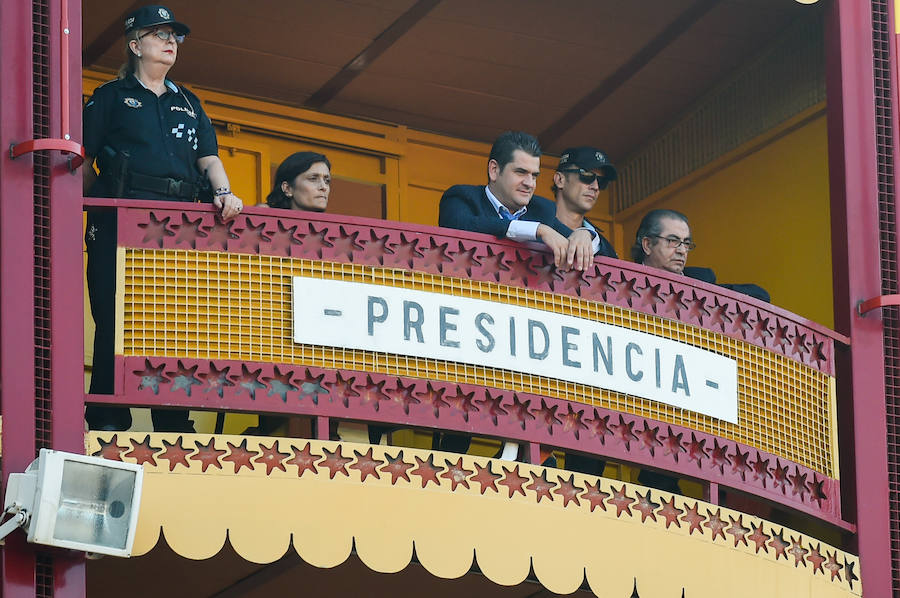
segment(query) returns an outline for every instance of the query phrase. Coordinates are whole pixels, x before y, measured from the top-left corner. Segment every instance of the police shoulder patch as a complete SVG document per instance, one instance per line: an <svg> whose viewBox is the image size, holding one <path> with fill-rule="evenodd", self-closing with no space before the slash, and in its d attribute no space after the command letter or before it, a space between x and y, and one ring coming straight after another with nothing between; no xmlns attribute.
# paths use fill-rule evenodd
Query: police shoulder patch
<svg viewBox="0 0 900 598"><path fill-rule="evenodd" d="M137 98L128 97L123 99L126 106L133 108L141 108L142 104Z"/></svg>

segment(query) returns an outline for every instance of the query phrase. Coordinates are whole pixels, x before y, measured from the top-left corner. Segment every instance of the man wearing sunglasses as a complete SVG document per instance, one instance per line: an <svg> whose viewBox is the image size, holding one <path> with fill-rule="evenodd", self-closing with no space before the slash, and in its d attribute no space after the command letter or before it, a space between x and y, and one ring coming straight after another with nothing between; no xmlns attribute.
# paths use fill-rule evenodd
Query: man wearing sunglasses
<svg viewBox="0 0 900 598"><path fill-rule="evenodd" d="M574 231L585 230L591 233L593 254L616 258L617 254L609 242L585 217L596 204L601 190L606 189L610 181L617 180L617 171L604 152L592 147L567 148L562 154L553 181L552 189L556 203L556 217L565 227Z"/></svg>

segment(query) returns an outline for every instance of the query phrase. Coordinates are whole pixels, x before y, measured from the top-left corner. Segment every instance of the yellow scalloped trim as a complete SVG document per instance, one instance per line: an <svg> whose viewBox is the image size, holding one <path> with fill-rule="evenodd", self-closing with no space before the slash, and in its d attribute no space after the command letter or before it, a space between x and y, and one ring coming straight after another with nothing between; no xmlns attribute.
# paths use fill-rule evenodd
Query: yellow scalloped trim
<svg viewBox="0 0 900 598"><path fill-rule="evenodd" d="M298 439L166 434L90 433L87 452L144 464L146 476L134 554L147 554L157 543L162 529L170 548L185 558L204 559L216 555L228 538L235 551L250 562L269 563L279 559L292 545L301 558L317 567L334 567L346 561L355 545L359 559L374 571L392 573L406 568L414 554L424 568L440 578L456 578L466 574L475 561L484 575L500 585L516 585L526 579L532 566L539 581L551 592L571 594L586 579L597 595L628 596L636 577L642 596L676 596L684 585L687 596L824 598L862 595L858 558L787 528L733 510L651 489L649 497L656 505L646 517L632 503L621 513L609 499L593 508L583 494L589 484L612 496L647 497L648 489L632 484L520 463L409 448ZM734 521L751 530L758 527L770 537L777 533L796 548L799 559L789 551L777 556L770 542L758 552L752 539L745 545L728 531ZM289 462L302 452L323 456L329 453L349 459L330 468L320 458L313 460L316 472ZM718 536L707 524L691 531L683 517L693 507L709 523L714 515L728 523ZM804 558L813 549L839 563L838 576ZM500 476L493 489L472 479L477 469L488 467ZM658 513L666 501L682 511L677 526ZM401 451L407 477L385 471L389 458L397 460ZM568 481L582 490L568 501L557 491ZM198 447L221 451L203 469ZM508 487L512 471L527 479L520 491ZM383 462L366 476L358 465L370 459ZM448 467L458 464L465 471L453 479ZM432 480L427 474L429 458L438 471ZM552 489L539 494L543 478L552 484ZM848 567L857 579L847 583ZM256 456L240 459L243 450ZM141 453L141 442L152 449Z"/></svg>

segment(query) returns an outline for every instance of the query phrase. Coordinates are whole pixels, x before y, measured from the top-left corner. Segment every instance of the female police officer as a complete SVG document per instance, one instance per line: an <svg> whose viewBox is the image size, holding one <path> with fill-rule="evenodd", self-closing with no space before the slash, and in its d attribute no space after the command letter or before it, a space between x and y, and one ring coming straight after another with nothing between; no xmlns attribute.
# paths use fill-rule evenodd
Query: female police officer
<svg viewBox="0 0 900 598"><path fill-rule="evenodd" d="M213 201L225 219L232 218L242 210L242 201L231 193L229 182L219 156L215 132L197 97L165 77L175 62L179 46L191 29L176 20L165 6L145 6L132 13L125 21L127 61L120 70L119 78L98 88L84 107L83 116L84 142L89 164L97 161L99 177L89 168L85 169L85 194L89 196L150 199L168 201ZM86 242L88 253L87 277L92 312L96 326L91 393L112 394L113 386L116 224L113 212L93 212L88 215ZM90 406L85 414L90 427L96 429L127 429L132 424L129 409ZM152 415L156 431L188 431L193 429L185 411L153 411Z"/></svg>

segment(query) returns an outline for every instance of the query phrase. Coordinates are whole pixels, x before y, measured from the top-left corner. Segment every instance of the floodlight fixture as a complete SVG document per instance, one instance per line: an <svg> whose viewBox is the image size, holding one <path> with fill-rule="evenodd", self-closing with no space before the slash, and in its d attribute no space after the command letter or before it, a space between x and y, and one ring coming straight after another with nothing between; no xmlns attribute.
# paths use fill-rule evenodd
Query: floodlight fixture
<svg viewBox="0 0 900 598"><path fill-rule="evenodd" d="M0 527L0 540L20 526L25 531L29 542L105 555L127 557L131 555L139 510L144 469L139 465L46 449L41 449L39 457L29 465L25 472L10 474L7 484L3 511L12 517Z"/></svg>

